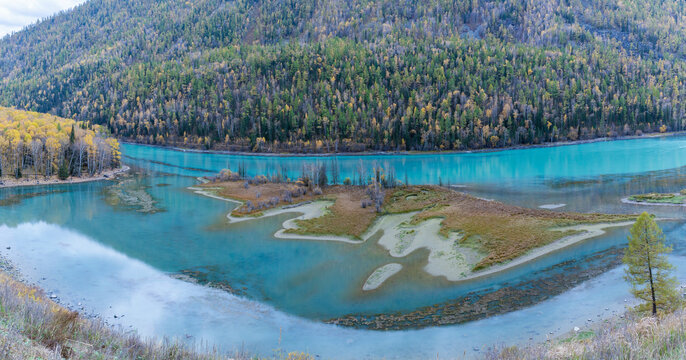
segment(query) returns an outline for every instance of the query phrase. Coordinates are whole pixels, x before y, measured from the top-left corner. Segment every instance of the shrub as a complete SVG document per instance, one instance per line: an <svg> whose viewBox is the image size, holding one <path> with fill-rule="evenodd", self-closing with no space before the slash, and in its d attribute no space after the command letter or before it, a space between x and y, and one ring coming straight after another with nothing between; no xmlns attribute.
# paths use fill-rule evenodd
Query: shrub
<svg viewBox="0 0 686 360"><path fill-rule="evenodd" d="M59 167L58 172L58 177L59 179L64 181L65 180L69 177L69 170L68 165L63 162L63 164Z"/></svg>
<svg viewBox="0 0 686 360"><path fill-rule="evenodd" d="M263 175L259 175L247 181L251 184L255 184L259 185L268 183L269 181L267 177Z"/></svg>
<svg viewBox="0 0 686 360"><path fill-rule="evenodd" d="M239 173L231 171L230 169L223 169L215 179L217 181L236 181L240 179L241 178L239 174Z"/></svg>
<svg viewBox="0 0 686 360"><path fill-rule="evenodd" d="M285 190L283 194L282 195L282 200L285 202L290 203L293 201L292 198L292 192L289 190Z"/></svg>

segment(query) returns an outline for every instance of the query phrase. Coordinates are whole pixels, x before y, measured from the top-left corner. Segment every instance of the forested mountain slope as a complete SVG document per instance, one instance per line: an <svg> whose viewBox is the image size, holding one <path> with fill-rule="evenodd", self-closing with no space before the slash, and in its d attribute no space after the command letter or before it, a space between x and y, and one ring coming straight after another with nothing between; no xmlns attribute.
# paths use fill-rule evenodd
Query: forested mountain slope
<svg viewBox="0 0 686 360"><path fill-rule="evenodd" d="M0 104L108 125L116 136L141 142L236 150L281 151L425 150L494 147L683 129L686 124L686 88L686 1L682 0L405 0L197 0L91 0L73 10L56 15L0 41Z"/></svg>

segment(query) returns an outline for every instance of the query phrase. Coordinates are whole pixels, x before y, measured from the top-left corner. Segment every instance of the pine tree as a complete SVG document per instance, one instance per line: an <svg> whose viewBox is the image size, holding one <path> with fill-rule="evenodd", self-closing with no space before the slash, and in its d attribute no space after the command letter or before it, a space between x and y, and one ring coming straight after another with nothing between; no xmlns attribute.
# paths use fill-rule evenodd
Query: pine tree
<svg viewBox="0 0 686 360"><path fill-rule="evenodd" d="M70 145L73 145L75 141L75 129L74 124L72 124L71 133L70 132L70 137L69 142L70 140Z"/></svg>
<svg viewBox="0 0 686 360"><path fill-rule="evenodd" d="M652 314L656 315L658 310L665 311L672 310L680 302L676 288L676 279L670 274L673 267L668 261L666 255L673 250L664 244L664 236L660 228L649 214L644 212L639 217L636 222L630 230L629 245L625 252L623 262L627 265L625 278L632 286L631 293L643 302L637 308L646 312L650 309Z"/></svg>
<svg viewBox="0 0 686 360"><path fill-rule="evenodd" d="M66 180L69 176L69 168L65 160L60 166L58 170L58 178L61 180Z"/></svg>

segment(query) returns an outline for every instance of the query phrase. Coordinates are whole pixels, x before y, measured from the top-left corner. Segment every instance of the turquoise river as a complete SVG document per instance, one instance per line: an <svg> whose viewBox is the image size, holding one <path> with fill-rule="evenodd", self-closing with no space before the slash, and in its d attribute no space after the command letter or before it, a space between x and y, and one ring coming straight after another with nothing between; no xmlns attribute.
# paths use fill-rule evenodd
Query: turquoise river
<svg viewBox="0 0 686 360"><path fill-rule="evenodd" d="M466 282L453 282L424 273L428 251L418 250L404 258L393 258L372 240L358 245L336 242L276 239L274 235L284 221L297 215L292 213L229 226L226 215L236 204L196 194L188 188L198 183L197 177L211 175L225 168L245 167L249 175L284 173L295 178L305 164L322 163L339 168L340 178L354 177L357 168L370 169L376 165L394 169L397 179L415 184L444 184L480 197L528 207L548 206L564 211L631 213L648 211L668 220L660 222L674 251L671 257L681 282L686 282L686 207L631 205L620 200L634 193L678 191L686 187L686 137L672 136L482 153L324 156L259 156L200 153L128 144L123 145L123 162L132 168L128 175L115 180L65 185L37 186L0 189L0 254L12 262L27 281L37 284L64 303L86 314L97 314L111 324L148 336L177 338L197 346L216 346L227 352L239 350L269 356L277 349L308 352L326 359L405 359L477 357L493 345L526 344L565 334L576 326L583 328L622 313L631 300L619 260L629 229L619 228L499 274ZM399 322L396 330L382 330L334 325L324 321L345 317L425 312L428 318L446 311L470 313L457 324L437 325L428 321L419 325ZM373 270L390 262L400 262L404 269L373 292L360 289Z"/></svg>

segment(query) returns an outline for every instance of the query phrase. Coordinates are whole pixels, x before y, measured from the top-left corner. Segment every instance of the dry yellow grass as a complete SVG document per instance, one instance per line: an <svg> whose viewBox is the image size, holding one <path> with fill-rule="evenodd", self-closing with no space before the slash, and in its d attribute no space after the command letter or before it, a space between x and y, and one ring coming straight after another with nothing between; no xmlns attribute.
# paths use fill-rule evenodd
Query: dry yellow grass
<svg viewBox="0 0 686 360"><path fill-rule="evenodd" d="M489 360L551 360L574 359L582 360L605 359L686 359L686 329L683 324L686 320L686 313L684 309L680 309L673 313L661 314L657 317L644 317L639 313L630 310L621 318L610 319L579 332L572 333L570 337L522 347L492 348L485 354L484 359Z"/></svg>
<svg viewBox="0 0 686 360"><path fill-rule="evenodd" d="M231 359L244 360L257 358L243 352L226 353L204 346L195 351L175 339L154 339L142 340L133 332L111 327L99 319L86 319L50 300L41 289L14 280L10 274L0 269L0 359L17 360L22 359L91 359L114 360L163 359L218 360ZM263 359L284 360L310 360L315 358L305 353L295 352L287 353L278 349L271 355Z"/></svg>
<svg viewBox="0 0 686 360"><path fill-rule="evenodd" d="M316 200L330 200L335 202L323 217L298 222L300 229L293 231L297 233L337 235L359 237L364 233L378 216L372 206L365 208L361 207L362 200L368 198L364 188L353 186L346 186L340 185L323 188L321 194L315 195L311 190L297 197L293 197L292 202L283 201L283 195L286 190L296 194L297 185L289 183L270 183L250 185L246 189L243 181L228 181L224 182L207 183L200 186L212 190L219 196L244 202L250 201L254 204L265 202L263 208L247 210L245 204L231 211L233 216L256 215L265 210L281 206ZM269 203L269 199L279 197L279 203Z"/></svg>
<svg viewBox="0 0 686 360"><path fill-rule="evenodd" d="M395 209L413 210L409 202L415 202L419 206L425 205L422 211L412 219L417 223L431 218L442 218L441 231L444 235L456 231L464 234L461 241L477 247L488 255L475 266L474 271L516 258L535 248L543 246L572 233L553 231L552 228L581 224L622 221L635 218L635 216L594 214L567 213L538 209L529 209L481 199L462 193L438 187L424 186L405 189L402 194L405 200L400 200L391 206Z"/></svg>
<svg viewBox="0 0 686 360"><path fill-rule="evenodd" d="M326 214L318 218L297 221L298 229L290 232L305 234L351 236L359 239L379 215L375 210L373 206L362 208L361 204L362 200L368 198L364 190L360 187L346 186L337 186L326 190L330 198L334 199L334 204L330 206Z"/></svg>
<svg viewBox="0 0 686 360"><path fill-rule="evenodd" d="M285 191L289 190L292 192L297 186L293 184L281 183L270 183L250 185L245 189L245 181L228 181L224 182L205 183L199 186L213 191L219 196L226 198L240 201L246 203L249 201L256 205L263 201L266 205L260 209L247 209L245 204L233 210L232 215L237 216L255 215L267 209L275 207L320 199L329 192L325 192L321 195L315 195L310 191L302 195L293 198L291 203L284 201L282 197ZM274 197L279 198L279 202L275 204L270 204L269 200Z"/></svg>

